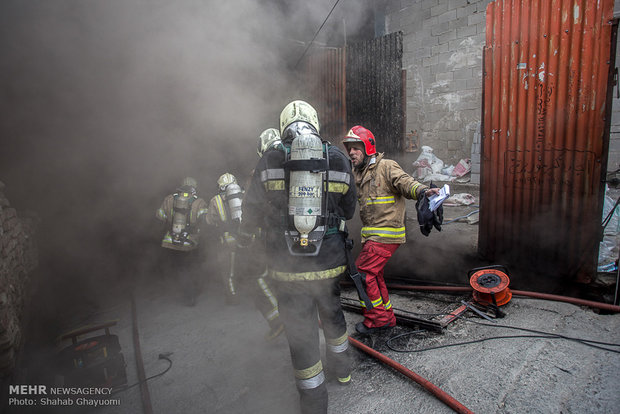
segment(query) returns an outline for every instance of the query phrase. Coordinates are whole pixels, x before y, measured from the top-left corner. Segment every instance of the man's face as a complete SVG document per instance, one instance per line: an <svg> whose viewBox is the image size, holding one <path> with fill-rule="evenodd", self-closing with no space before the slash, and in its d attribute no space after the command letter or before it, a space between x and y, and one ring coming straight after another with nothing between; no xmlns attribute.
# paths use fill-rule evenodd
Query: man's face
<svg viewBox="0 0 620 414"><path fill-rule="evenodd" d="M347 143L348 154L351 160L353 167L357 167L362 165L364 160L365 155L364 150L364 145L361 143L354 142L356 143Z"/></svg>

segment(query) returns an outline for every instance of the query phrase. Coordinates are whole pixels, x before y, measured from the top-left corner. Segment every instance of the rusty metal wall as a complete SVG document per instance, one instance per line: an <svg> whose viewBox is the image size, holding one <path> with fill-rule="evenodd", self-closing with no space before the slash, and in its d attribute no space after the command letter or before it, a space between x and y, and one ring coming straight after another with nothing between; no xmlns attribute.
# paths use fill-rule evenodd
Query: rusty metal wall
<svg viewBox="0 0 620 414"><path fill-rule="evenodd" d="M482 147L479 252L490 260L507 259L543 273L561 283L568 281L590 282L595 274L604 188L602 181L607 165L609 106L609 74L614 61L611 52L613 0L497 0L487 6L483 78L483 140Z"/></svg>
<svg viewBox="0 0 620 414"><path fill-rule="evenodd" d="M402 32L396 32L369 41L352 44L347 46L347 64L346 68L347 76L347 126L362 125L371 130L377 139L378 150L391 155L403 153L405 115L403 100L403 82L402 71L403 37Z"/></svg>
<svg viewBox="0 0 620 414"><path fill-rule="evenodd" d="M314 53L306 59L304 68L308 82L308 92L309 100L318 112L321 126L321 136L326 139L338 144L347 131L346 118L346 74L345 70L346 58L346 52L344 48L335 48L322 50Z"/></svg>

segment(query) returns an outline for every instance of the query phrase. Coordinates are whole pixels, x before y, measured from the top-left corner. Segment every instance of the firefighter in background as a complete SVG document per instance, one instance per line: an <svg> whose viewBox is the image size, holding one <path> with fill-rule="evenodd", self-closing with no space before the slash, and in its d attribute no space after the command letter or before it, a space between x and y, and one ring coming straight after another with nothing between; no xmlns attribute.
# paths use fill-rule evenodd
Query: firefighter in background
<svg viewBox="0 0 620 414"><path fill-rule="evenodd" d="M431 189L417 181L403 170L397 162L384 158L383 153L377 153L375 137L369 130L361 126L354 126L342 140L352 162L360 207L362 249L356 261L358 271L365 276L366 293L372 304L371 310L362 301L364 321L356 324L356 329L359 333L368 334L384 329L388 329L397 325L384 279L384 267L389 259L399 246L405 242L405 199L418 199L440 192L437 188Z"/></svg>
<svg viewBox="0 0 620 414"><path fill-rule="evenodd" d="M181 274L181 282L183 286L183 290L189 305L193 306L200 288L199 283L200 267L202 263L201 249L199 250L201 225L205 223L208 211L206 202L196 194L198 186L196 179L185 176L180 187L172 194L166 196L156 213L156 217L165 224L165 232L161 245L169 254L168 267L172 270Z"/></svg>
<svg viewBox="0 0 620 414"><path fill-rule="evenodd" d="M314 108L304 101L293 101L286 106L280 116L280 130L283 149L264 152L256 167L244 201L244 228L260 227L264 230L267 249L266 253L270 279L276 293L281 318L284 324L303 413L327 413L328 398L320 352L319 321L320 317L326 344L327 373L343 386L351 381L349 346L345 320L340 301L340 277L347 268L345 245L345 221L353 217L356 206L356 194L349 160L341 150L320 139L318 116ZM300 202L318 202L315 206L298 209Z"/></svg>
<svg viewBox="0 0 620 414"><path fill-rule="evenodd" d="M268 270L265 258L266 247L262 229L259 228L256 234L256 238L250 248L255 250L248 255L253 263L250 265L256 269L263 269L256 281L257 291L254 296L255 304L263 316L269 324L270 330L266 335L266 340L271 340L279 336L284 331L284 326L281 320L279 313L277 300L268 280ZM279 130L272 128L268 128L261 133L258 139L257 153L260 159L268 151L276 150L282 147Z"/></svg>
<svg viewBox="0 0 620 414"><path fill-rule="evenodd" d="M235 305L238 304L237 282L235 278L236 269L235 268L236 260L237 240L236 236L241 219L241 209L243 194L243 190L239 185L235 176L229 173L224 173L217 179L217 186L219 193L212 197L209 203L208 213L206 219L207 224L214 226L218 229L219 237L218 261L223 275L222 279L225 287L226 300L227 304Z"/></svg>

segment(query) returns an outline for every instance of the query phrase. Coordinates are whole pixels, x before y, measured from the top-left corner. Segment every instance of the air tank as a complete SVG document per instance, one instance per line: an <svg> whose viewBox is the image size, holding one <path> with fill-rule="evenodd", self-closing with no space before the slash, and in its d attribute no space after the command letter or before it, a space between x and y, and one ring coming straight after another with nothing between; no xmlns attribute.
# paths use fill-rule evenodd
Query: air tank
<svg viewBox="0 0 620 414"><path fill-rule="evenodd" d="M308 245L308 235L316 226L318 217L322 214L322 192L323 172L317 172L298 170L290 171L289 194L289 215L293 216L294 226L300 234L300 245L304 247ZM305 134L297 137L291 142L290 157L290 161L299 160L323 159L323 154L322 141L317 135L311 134Z"/></svg>
<svg viewBox="0 0 620 414"><path fill-rule="evenodd" d="M231 183L226 188L226 198L232 220L241 221L242 213L242 199L243 193L241 187L235 183Z"/></svg>

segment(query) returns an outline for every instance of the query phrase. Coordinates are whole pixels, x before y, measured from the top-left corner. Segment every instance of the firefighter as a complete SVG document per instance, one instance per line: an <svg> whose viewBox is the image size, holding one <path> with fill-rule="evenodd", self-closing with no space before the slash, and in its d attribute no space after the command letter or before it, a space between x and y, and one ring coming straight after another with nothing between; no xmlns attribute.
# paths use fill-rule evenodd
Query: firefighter
<svg viewBox="0 0 620 414"><path fill-rule="evenodd" d="M208 210L206 202L197 195L198 182L192 177L185 177L180 187L172 194L166 196L156 214L156 218L163 222L165 226L165 232L161 245L169 254L168 265L172 267L182 275L181 280L185 296L190 306L194 305L199 288L198 278L202 257L199 250L201 225L205 223Z"/></svg>
<svg viewBox="0 0 620 414"><path fill-rule="evenodd" d="M241 219L241 207L243 195L243 189L238 185L236 177L230 173L224 173L217 179L217 186L218 194L212 197L209 203L208 213L206 219L207 224L216 227L218 231L219 237L218 261L222 271L227 304L234 305L238 304L237 282L235 279L235 273L237 238L236 236Z"/></svg>
<svg viewBox="0 0 620 414"><path fill-rule="evenodd" d="M278 129L272 128L268 128L261 133L259 137L258 142L257 153L259 157L262 157L265 152L269 150L282 147L282 142L280 138L280 133Z"/></svg>
<svg viewBox="0 0 620 414"><path fill-rule="evenodd" d="M284 324L303 413L327 413L328 399L319 343L319 316L326 344L327 374L343 386L351 382L349 347L345 318L341 307L339 279L347 267L345 248L344 223L354 216L356 195L350 162L341 150L320 138L318 114L307 102L297 100L287 104L280 116L280 133L283 147L265 152L256 167L244 203L244 225L265 229L269 277L276 293L281 318ZM313 206L298 210L297 202L317 203ZM303 159L305 144L314 157Z"/></svg>
<svg viewBox="0 0 620 414"><path fill-rule="evenodd" d="M397 162L384 158L383 153L377 153L375 137L369 130L361 126L353 126L342 140L352 162L360 208L362 249L356 261L358 271L365 276L366 293L371 302L371 309L362 301L364 321L356 324L356 331L363 334L370 334L383 329L388 329L397 325L384 279L384 267L389 259L399 246L405 242L405 199L417 199L437 193L439 189L431 189L415 180L402 169Z"/></svg>

